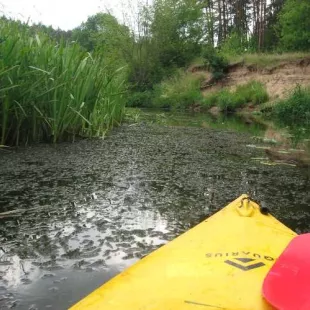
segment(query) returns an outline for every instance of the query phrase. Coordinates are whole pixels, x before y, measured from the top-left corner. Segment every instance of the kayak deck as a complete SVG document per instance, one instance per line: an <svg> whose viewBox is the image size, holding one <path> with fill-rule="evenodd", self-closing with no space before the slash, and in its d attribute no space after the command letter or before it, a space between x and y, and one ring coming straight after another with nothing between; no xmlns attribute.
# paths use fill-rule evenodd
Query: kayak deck
<svg viewBox="0 0 310 310"><path fill-rule="evenodd" d="M272 309L262 297L261 291L264 278L270 268L289 242L296 234L272 216L262 214L257 204L246 199L247 195L242 195L223 209L177 238L150 254L103 285L72 307L71 310L90 309L105 309L124 310L139 309L143 310L210 309Z"/></svg>

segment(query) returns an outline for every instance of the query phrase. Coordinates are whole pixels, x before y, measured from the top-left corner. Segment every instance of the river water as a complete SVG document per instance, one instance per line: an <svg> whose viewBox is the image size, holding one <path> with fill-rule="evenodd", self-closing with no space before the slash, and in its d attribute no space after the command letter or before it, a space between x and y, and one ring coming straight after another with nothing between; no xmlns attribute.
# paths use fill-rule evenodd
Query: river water
<svg viewBox="0 0 310 310"><path fill-rule="evenodd" d="M151 114L151 121L117 127L103 140L83 140L72 143L62 143L56 146L43 144L13 150L0 148L0 212L6 212L0 218L0 309L66 309L125 268L196 224L209 215L220 209L243 193L248 193L258 200L283 222L299 233L310 231L310 197L309 166L301 166L286 162L273 162L266 155L266 148L280 148L273 138L266 138L267 126L234 118L230 119L206 118L200 115L183 115L176 117L163 113ZM309 147L309 139L301 143L303 148ZM285 148L293 148L297 145L288 145L286 137Z"/></svg>

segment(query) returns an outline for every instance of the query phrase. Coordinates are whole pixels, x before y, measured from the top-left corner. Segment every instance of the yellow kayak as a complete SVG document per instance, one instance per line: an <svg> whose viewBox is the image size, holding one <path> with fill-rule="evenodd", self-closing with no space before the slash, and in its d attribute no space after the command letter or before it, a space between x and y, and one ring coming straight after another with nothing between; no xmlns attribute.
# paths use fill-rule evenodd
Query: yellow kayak
<svg viewBox="0 0 310 310"><path fill-rule="evenodd" d="M242 195L223 209L201 223L144 258L94 291L71 308L75 310L111 309L116 310L145 310L236 309L273 309L263 300L261 292L263 280L273 263L296 234L272 216L263 211L259 206L246 195Z"/></svg>

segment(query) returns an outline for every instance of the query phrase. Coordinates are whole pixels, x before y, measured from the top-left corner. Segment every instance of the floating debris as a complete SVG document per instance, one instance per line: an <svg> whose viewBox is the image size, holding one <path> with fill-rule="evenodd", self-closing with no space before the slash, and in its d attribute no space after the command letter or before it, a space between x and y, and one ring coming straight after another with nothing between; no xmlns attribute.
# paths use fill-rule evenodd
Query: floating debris
<svg viewBox="0 0 310 310"><path fill-rule="evenodd" d="M296 164L292 164L284 162L278 161L273 162L271 161L260 161L261 164L271 166L282 165L294 167L298 166Z"/></svg>
<svg viewBox="0 0 310 310"><path fill-rule="evenodd" d="M270 149L270 147L262 146L255 145L251 144L247 144L246 147L258 149Z"/></svg>
<svg viewBox="0 0 310 310"><path fill-rule="evenodd" d="M268 138L257 136L252 137L256 140L260 141L264 143L271 144L278 144L279 142L275 139Z"/></svg>

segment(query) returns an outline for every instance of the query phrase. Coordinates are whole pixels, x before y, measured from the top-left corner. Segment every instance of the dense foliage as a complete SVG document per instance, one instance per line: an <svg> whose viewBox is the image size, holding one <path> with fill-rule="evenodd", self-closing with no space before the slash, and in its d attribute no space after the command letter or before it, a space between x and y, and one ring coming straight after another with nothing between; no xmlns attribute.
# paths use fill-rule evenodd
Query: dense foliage
<svg viewBox="0 0 310 310"><path fill-rule="evenodd" d="M287 0L280 15L279 22L281 33L281 41L282 47L286 50L292 51L297 50L297 51L302 50L306 51L310 49L310 0Z"/></svg>
<svg viewBox="0 0 310 310"><path fill-rule="evenodd" d="M115 62L125 64L132 56L131 51L134 43L129 28L124 25L119 24L116 18L109 14L103 13L99 13L89 17L87 21L77 28L72 31L72 39L77 42L89 52L95 52L96 55L100 54L100 56L105 58L106 62L111 64Z"/></svg>
<svg viewBox="0 0 310 310"><path fill-rule="evenodd" d="M222 55L217 52L212 46L209 46L204 52L203 54L204 62L209 71L212 73L214 81L215 81L219 80L223 78L227 72L229 63L227 59Z"/></svg>

